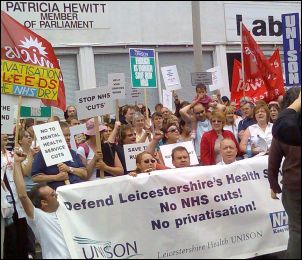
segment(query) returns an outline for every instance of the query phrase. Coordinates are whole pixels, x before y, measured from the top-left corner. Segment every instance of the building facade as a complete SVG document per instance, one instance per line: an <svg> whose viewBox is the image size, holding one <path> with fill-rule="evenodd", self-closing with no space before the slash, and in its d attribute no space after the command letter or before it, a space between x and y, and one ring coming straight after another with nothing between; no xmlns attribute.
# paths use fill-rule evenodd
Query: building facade
<svg viewBox="0 0 302 260"><path fill-rule="evenodd" d="M157 81L158 89L147 89L149 106L152 111L156 103L161 102L164 83L160 71L160 67L176 64L182 88L176 92L181 99L191 101L195 93L195 89L191 83L190 73L194 71L192 19L191 1L148 2L138 1L121 2L117 1L67 1L63 2L47 1L1 1L1 8L15 19L48 40L54 46L63 74L68 105L75 102L74 91L97 87L107 86L107 73L123 72L125 76L127 93L130 93L131 81L128 48L150 48L155 49L157 64ZM221 90L222 95L230 96L230 84L234 57L240 60L241 51L239 26L241 20L251 32L257 42L267 56L271 55L276 47L280 48L282 55L282 37L281 14L292 13L299 13L301 18L301 1L264 1L260 2L248 1L243 2L227 1L201 1L200 6L200 19L202 54L202 66L199 71L204 71L215 66L220 66L224 85ZM136 102L144 102L143 95ZM124 104L129 102L128 98L119 103Z"/></svg>

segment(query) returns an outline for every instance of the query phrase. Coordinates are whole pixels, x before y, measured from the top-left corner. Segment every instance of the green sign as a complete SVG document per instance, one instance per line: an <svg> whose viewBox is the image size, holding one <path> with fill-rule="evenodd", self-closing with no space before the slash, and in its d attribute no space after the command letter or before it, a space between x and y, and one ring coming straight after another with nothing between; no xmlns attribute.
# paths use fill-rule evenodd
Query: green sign
<svg viewBox="0 0 302 260"><path fill-rule="evenodd" d="M152 49L129 49L130 63L131 76L132 86L134 88L156 88L157 86L155 60L155 51Z"/></svg>
<svg viewBox="0 0 302 260"><path fill-rule="evenodd" d="M21 106L20 113L20 117L28 118L37 117L43 117L41 118L51 117L51 107L36 107L38 108L31 107Z"/></svg>

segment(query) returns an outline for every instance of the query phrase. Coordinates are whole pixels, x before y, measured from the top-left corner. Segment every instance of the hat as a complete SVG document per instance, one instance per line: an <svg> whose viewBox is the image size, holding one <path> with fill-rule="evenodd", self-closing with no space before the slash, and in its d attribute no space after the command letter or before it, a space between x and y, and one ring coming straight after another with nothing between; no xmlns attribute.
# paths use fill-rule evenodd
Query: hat
<svg viewBox="0 0 302 260"><path fill-rule="evenodd" d="M86 131L83 133L86 135L91 136L95 135L95 129L94 118L89 119L86 123ZM99 124L99 131L101 132L107 130L107 126L106 126Z"/></svg>

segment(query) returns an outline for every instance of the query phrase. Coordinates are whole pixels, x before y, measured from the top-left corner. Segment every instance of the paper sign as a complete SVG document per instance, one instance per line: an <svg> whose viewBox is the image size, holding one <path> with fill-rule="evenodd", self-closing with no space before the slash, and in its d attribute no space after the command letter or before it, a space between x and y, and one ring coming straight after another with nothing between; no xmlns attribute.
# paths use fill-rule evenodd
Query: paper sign
<svg viewBox="0 0 302 260"><path fill-rule="evenodd" d="M155 57L155 53L154 49L129 49L130 63L131 77L132 87L135 88L155 88L157 87L156 80Z"/></svg>
<svg viewBox="0 0 302 260"><path fill-rule="evenodd" d="M165 85L166 89L171 91L174 90L181 89L180 81L179 78L177 70L176 65L171 66L161 67L161 70Z"/></svg>
<svg viewBox="0 0 302 260"><path fill-rule="evenodd" d="M211 68L206 71L212 73L212 83L213 84L209 85L209 90L212 91L216 90L217 89L221 89L223 86L222 76L220 67L218 66Z"/></svg>
<svg viewBox="0 0 302 260"><path fill-rule="evenodd" d="M160 148L161 153L164 160L165 166L172 168L175 168L173 164L172 163L172 151L175 147L182 146L186 148L189 153L190 157L190 165L197 165L199 164L195 151L192 141L186 141L188 142L183 142L167 145L161 145Z"/></svg>
<svg viewBox="0 0 302 260"><path fill-rule="evenodd" d="M163 90L163 99L162 101L163 107L167 107L171 112L173 109L173 101L172 92L168 90Z"/></svg>
<svg viewBox="0 0 302 260"><path fill-rule="evenodd" d="M48 123L39 125L34 125L33 128L35 134L46 164L48 166L56 165L56 164L72 160L72 157L70 152L58 121Z"/></svg>
<svg viewBox="0 0 302 260"><path fill-rule="evenodd" d="M147 143L139 143L135 144L123 145L125 158L127 171L132 171L136 169L136 155L146 150L146 149L148 145Z"/></svg>
<svg viewBox="0 0 302 260"><path fill-rule="evenodd" d="M77 125L70 127L70 145L72 150L77 151L77 148L76 135L84 133L86 130L86 124L79 124L81 125Z"/></svg>
<svg viewBox="0 0 302 260"><path fill-rule="evenodd" d="M112 91L112 98L116 100L119 99L123 99L125 96L125 74L123 73L111 73L109 74L108 75L108 86Z"/></svg>
<svg viewBox="0 0 302 260"><path fill-rule="evenodd" d="M5 98L8 95L1 95L1 134L13 134L14 126L14 104Z"/></svg>
<svg viewBox="0 0 302 260"><path fill-rule="evenodd" d="M79 120L90 118L97 116L108 114L115 113L113 106L113 101L111 91L106 87L100 87L91 89L79 91L75 91L76 99L77 112Z"/></svg>
<svg viewBox="0 0 302 260"><path fill-rule="evenodd" d="M38 107L40 108L33 107L21 106L20 111L20 117L23 118L37 118L35 117L42 118L47 118L51 117L51 107Z"/></svg>
<svg viewBox="0 0 302 260"><path fill-rule="evenodd" d="M207 86L212 84L212 76L210 72L193 72L195 73L191 73L191 82L192 86L196 86L201 83L202 83Z"/></svg>
<svg viewBox="0 0 302 260"><path fill-rule="evenodd" d="M9 94L25 96L34 97L41 99L57 100L59 83L60 79L60 71L59 69L43 67L39 66L11 61L5 60L1 60L1 94Z"/></svg>

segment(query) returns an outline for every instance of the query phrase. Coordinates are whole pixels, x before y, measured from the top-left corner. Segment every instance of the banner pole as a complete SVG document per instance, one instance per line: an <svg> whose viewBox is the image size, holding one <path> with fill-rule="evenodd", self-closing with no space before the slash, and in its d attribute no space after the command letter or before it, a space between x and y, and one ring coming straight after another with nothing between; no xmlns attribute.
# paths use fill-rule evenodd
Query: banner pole
<svg viewBox="0 0 302 260"><path fill-rule="evenodd" d="M18 101L17 116L16 121L15 142L15 147L19 146L18 145L18 138L20 126L19 124L20 118L20 112L22 101L22 96L18 96Z"/></svg>
<svg viewBox="0 0 302 260"><path fill-rule="evenodd" d="M119 101L117 100L115 100L116 116L115 114L116 121L119 121Z"/></svg>
<svg viewBox="0 0 302 260"><path fill-rule="evenodd" d="M101 153L101 161L103 158L102 150L101 148L101 144L99 130L99 123L97 115L96 117L94 117L95 132L96 134L96 144L97 150L95 151L100 151ZM103 179L104 177L104 171L100 170L100 178Z"/></svg>
<svg viewBox="0 0 302 260"><path fill-rule="evenodd" d="M144 88L145 101L146 113L146 120L148 127L149 125L149 118L148 107L147 92L147 88Z"/></svg>
<svg viewBox="0 0 302 260"><path fill-rule="evenodd" d="M244 67L244 63L243 52L244 52L243 48L243 44L242 29L242 20L240 23L240 30L241 42L240 40L241 44L241 56L242 72L243 88L243 94L245 98L245 80Z"/></svg>
<svg viewBox="0 0 302 260"><path fill-rule="evenodd" d="M37 141L35 133L34 134L34 147L36 147L36 141ZM36 125L37 121L38 120L34 119L34 125Z"/></svg>

